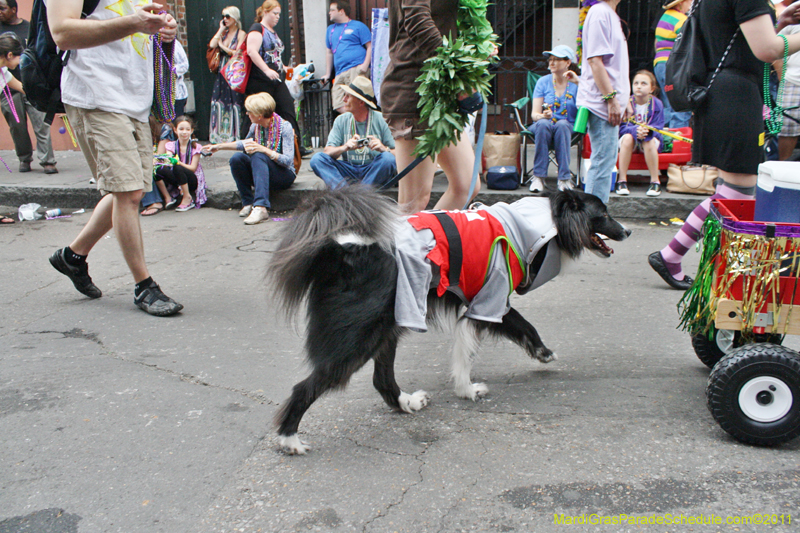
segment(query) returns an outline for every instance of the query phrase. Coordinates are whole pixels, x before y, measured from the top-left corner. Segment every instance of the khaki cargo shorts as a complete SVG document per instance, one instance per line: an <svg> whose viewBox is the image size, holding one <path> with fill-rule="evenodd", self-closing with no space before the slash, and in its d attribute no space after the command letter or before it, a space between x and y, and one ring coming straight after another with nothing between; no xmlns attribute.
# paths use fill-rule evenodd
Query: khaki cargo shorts
<svg viewBox="0 0 800 533"><path fill-rule="evenodd" d="M335 110L344 107L344 97L345 93L341 88L342 85L348 86L359 74L356 66L340 74L337 74L335 78L334 83L331 89L332 107ZM370 71L368 70L366 74L362 75L368 78L370 77Z"/></svg>
<svg viewBox="0 0 800 533"><path fill-rule="evenodd" d="M104 111L95 109L91 110L65 105L68 118L82 152L97 182L97 188L103 194L118 192L128 192L142 190L147 193L152 190L153 155L153 146L149 124L138 121L124 114Z"/></svg>
<svg viewBox="0 0 800 533"><path fill-rule="evenodd" d="M421 122L420 118L385 117L392 137L396 140L402 140L411 141L423 135L427 129L427 122Z"/></svg>

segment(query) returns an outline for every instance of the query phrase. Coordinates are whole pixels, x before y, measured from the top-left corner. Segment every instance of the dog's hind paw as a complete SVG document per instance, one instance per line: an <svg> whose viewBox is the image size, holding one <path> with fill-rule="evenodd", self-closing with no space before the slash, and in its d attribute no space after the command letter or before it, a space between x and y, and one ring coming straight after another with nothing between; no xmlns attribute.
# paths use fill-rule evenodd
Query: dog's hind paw
<svg viewBox="0 0 800 533"><path fill-rule="evenodd" d="M301 441L296 434L289 436L279 436L279 447L281 451L289 455L305 455L310 449L310 447Z"/></svg>
<svg viewBox="0 0 800 533"><path fill-rule="evenodd" d="M488 394L489 388L483 383L473 383L462 389L457 389L456 392L457 396L474 401Z"/></svg>
<svg viewBox="0 0 800 533"><path fill-rule="evenodd" d="M402 391L398 399L402 412L411 413L418 411L427 406L430 400L429 394L423 390L419 390L412 394L408 394Z"/></svg>
<svg viewBox="0 0 800 533"><path fill-rule="evenodd" d="M553 352L547 348L543 346L543 347L535 349L532 356L542 363L548 363L553 361L557 359L557 355Z"/></svg>

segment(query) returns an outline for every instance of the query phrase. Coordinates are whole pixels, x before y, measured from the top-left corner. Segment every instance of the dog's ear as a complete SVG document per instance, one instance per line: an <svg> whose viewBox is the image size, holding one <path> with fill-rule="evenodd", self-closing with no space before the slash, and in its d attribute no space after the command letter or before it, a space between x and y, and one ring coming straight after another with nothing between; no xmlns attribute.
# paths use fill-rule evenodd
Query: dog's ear
<svg viewBox="0 0 800 533"><path fill-rule="evenodd" d="M591 232L590 217L586 209L586 204L580 192L572 190L558 191L549 196L552 216L557 230L557 245L572 258L577 258L585 247L589 246L591 242Z"/></svg>

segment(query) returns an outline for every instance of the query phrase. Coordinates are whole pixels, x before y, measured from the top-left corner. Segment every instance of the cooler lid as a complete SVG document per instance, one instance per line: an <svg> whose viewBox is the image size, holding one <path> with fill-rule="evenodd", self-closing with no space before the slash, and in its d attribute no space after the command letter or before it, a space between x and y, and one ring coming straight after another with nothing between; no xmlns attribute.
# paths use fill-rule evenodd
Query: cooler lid
<svg viewBox="0 0 800 533"><path fill-rule="evenodd" d="M800 190L800 162L788 161L769 161L759 165L758 182L758 187L772 193L775 187L786 189Z"/></svg>

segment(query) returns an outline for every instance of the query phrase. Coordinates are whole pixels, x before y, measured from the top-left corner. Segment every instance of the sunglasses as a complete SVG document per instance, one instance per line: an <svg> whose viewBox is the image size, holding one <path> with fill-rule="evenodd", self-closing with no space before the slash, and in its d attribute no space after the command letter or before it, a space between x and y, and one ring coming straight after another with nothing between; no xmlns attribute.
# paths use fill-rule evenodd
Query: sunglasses
<svg viewBox="0 0 800 533"><path fill-rule="evenodd" d="M228 19L233 18L228 14L223 14L222 17L224 19Z"/></svg>

